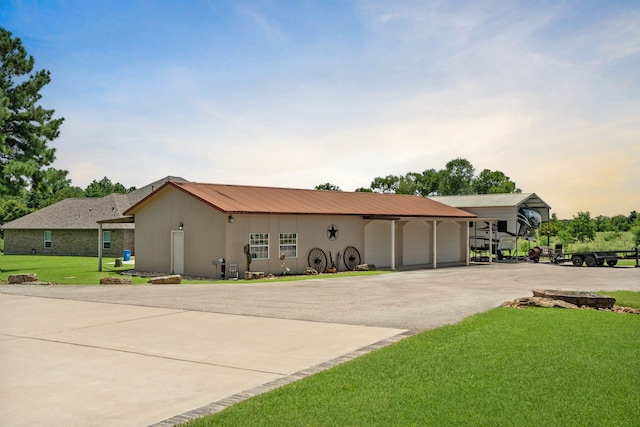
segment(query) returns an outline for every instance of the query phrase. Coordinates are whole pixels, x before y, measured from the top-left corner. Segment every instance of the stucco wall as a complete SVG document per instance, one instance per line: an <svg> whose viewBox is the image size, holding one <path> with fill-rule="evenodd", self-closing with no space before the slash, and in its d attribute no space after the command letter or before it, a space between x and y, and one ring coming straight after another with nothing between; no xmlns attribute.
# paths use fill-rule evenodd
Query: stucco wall
<svg viewBox="0 0 640 427"><path fill-rule="evenodd" d="M211 261L225 256L225 234L226 216L200 201L172 187L166 187L153 197L153 202L142 206L135 212L136 232L136 270L165 273L172 273L171 232L179 229L180 224L183 224L184 242L184 274L205 277L215 277L215 267Z"/></svg>
<svg viewBox="0 0 640 427"><path fill-rule="evenodd" d="M44 248L44 230L20 230L10 229L5 231L5 255L31 255L34 249L36 255L96 256L98 256L98 230L46 230L51 232L51 248ZM111 231L111 249L103 249L103 257L122 257L124 248L133 250L134 230L111 230L105 228L103 229Z"/></svg>
<svg viewBox="0 0 640 427"><path fill-rule="evenodd" d="M336 264L338 252L342 255L348 246L353 246L360 252L361 262L364 256L364 222L361 217L353 216L300 215L234 215L234 223L227 223L227 230L228 234L227 245L228 262L237 263L240 273L246 271L246 259L243 248L249 241L250 233L269 233L269 259L253 259L250 267L250 271L260 271L273 274L280 274L284 270L280 258L279 237L280 233L298 233L298 253L296 258L285 258L284 264L291 274L301 274L309 264L307 259L312 248L319 248L324 252L327 258L327 264L331 263L331 257ZM333 225L337 231L336 236L334 240L329 239L328 229ZM339 270L346 270L342 258L338 266Z"/></svg>

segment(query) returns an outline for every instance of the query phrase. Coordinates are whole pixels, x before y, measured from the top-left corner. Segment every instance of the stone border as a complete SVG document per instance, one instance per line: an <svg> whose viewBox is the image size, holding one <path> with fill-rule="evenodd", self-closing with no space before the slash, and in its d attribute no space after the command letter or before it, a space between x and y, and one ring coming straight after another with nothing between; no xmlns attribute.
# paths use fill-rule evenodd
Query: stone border
<svg viewBox="0 0 640 427"><path fill-rule="evenodd" d="M389 338L385 339L322 363L266 383L244 391L213 402L151 425L150 427L173 427L190 421L198 418L217 413L235 404L264 393L278 388L352 360L363 355L397 342L417 334L420 331L413 331L409 330Z"/></svg>

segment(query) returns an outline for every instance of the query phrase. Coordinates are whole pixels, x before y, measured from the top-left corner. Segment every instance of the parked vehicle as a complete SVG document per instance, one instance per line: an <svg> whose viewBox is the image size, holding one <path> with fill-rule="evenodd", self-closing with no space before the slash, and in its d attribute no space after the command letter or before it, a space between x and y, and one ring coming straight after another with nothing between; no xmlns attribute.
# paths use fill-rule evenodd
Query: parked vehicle
<svg viewBox="0 0 640 427"><path fill-rule="evenodd" d="M627 250L591 251L574 252L566 253L562 251L562 245L556 245L555 251L550 248L537 246L529 251L529 258L535 262L539 261L540 257L548 256L551 262L557 264L561 264L566 262L570 262L575 266L580 266L585 265L589 267L604 266L605 264L610 267L617 265L618 260L627 259L635 259L638 267L640 258L638 248Z"/></svg>

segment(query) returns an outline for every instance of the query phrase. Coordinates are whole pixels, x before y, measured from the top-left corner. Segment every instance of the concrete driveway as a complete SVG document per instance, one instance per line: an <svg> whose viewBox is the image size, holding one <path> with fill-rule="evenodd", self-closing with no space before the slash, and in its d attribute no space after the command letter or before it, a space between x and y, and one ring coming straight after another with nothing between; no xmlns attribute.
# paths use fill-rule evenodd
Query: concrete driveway
<svg viewBox="0 0 640 427"><path fill-rule="evenodd" d="M423 330L455 322L519 296L529 296L531 289L615 290L624 289L640 291L640 268L597 268L517 263L402 272L368 277L322 278L299 282L233 283L226 285L102 286L0 286L0 426L47 425L172 425L203 414L214 412L232 403L295 380Z"/></svg>

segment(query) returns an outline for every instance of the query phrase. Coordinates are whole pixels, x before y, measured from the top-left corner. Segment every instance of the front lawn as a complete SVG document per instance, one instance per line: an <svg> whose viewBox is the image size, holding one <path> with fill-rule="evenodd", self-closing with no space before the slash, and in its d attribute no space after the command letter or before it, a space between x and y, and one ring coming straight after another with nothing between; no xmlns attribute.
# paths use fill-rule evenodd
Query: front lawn
<svg viewBox="0 0 640 427"><path fill-rule="evenodd" d="M39 281L61 284L98 285L102 277L121 277L121 272L135 269L135 264L125 264L121 267L114 267L115 258L103 258L103 272L98 272L98 257L93 257L22 255L0 255L0 280L6 282L9 275L21 273L37 273ZM359 275L369 275L390 273L387 271L369 271L367 272L344 272L322 275L322 277L337 277ZM288 281L312 279L319 276L306 276L293 275L276 277L278 281ZM227 281L209 279L203 280L181 280L184 284L211 283L231 283ZM138 277L126 275L131 278L134 285L147 283L149 277ZM244 283L241 279L238 283ZM263 281L274 279L263 279Z"/></svg>
<svg viewBox="0 0 640 427"><path fill-rule="evenodd" d="M599 311L537 308L517 309L503 307L473 316L457 324L425 332L310 377L240 403L214 415L188 423L189 427L212 426L414 426L580 426L587 425L610 426L638 426L640 394L640 316ZM628 298L638 302L640 293Z"/></svg>

